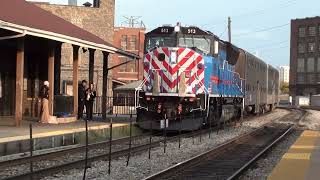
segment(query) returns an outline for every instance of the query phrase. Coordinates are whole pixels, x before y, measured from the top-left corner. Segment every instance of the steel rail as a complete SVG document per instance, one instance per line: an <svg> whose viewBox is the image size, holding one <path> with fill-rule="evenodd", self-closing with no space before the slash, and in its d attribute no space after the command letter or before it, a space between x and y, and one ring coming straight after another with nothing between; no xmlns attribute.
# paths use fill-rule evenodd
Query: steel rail
<svg viewBox="0 0 320 180"><path fill-rule="evenodd" d="M65 163L61 165L53 166L51 167L38 170L34 170L32 173L30 172L10 177L4 178L6 180L19 180L32 179L30 178L37 179L54 174L63 171L76 168L84 167L85 159L81 159L81 160L74 161L69 163ZM150 144L150 143L145 144L137 146L131 148L131 154L138 153L149 150L150 146L153 148L155 147L159 147L164 140L162 138L161 140L155 141ZM180 135L167 138L167 141L171 141L178 140L179 136L187 138L188 137L195 136L201 133L209 132L209 128L204 130L198 131ZM89 164L96 161L101 160L105 160L109 157L109 153L103 153L105 154L98 155L91 157L88 158L88 162ZM129 153L129 149L125 149L117 151L111 153L112 159L118 158L126 155Z"/></svg>
<svg viewBox="0 0 320 180"><path fill-rule="evenodd" d="M54 151L36 155L19 158L4 161L0 161L0 168L4 168L9 166L13 166L23 164L29 163L33 161L34 162L41 160L46 160L68 154L73 153L78 153L84 151L85 151L86 146L82 145L80 146L66 149ZM110 142L108 141L102 141L104 142L93 143L88 145L89 150L97 149L100 148L108 146ZM124 143L128 141L130 137L126 137L122 138L116 139L112 141L112 144L119 144ZM144 136L148 137L147 135L143 134L144 135L140 135L134 136L131 138L134 140L138 140L139 138L143 138Z"/></svg>
<svg viewBox="0 0 320 180"><path fill-rule="evenodd" d="M274 123L272 122L265 125L264 126L253 131L231 139L216 147L208 151L177 164L157 173L145 178L145 180L165 179L168 177L174 177L178 172L182 172L188 168L191 169L199 165L199 163L203 162L207 160L207 162L210 157L214 157L221 154L225 153L224 151L234 146L239 142L243 142L247 139L253 138L255 134L259 134L259 132L263 130L267 125L271 125ZM254 162L257 160L272 147L281 140L287 135L295 128L295 124L290 124L285 127L280 129L279 133L276 133L274 138L272 138L271 142L267 142L263 147L263 149L258 152L254 157L250 159L227 179L229 180L233 179L238 176ZM305 116L305 112L299 119L300 122ZM271 139L266 139L269 141Z"/></svg>

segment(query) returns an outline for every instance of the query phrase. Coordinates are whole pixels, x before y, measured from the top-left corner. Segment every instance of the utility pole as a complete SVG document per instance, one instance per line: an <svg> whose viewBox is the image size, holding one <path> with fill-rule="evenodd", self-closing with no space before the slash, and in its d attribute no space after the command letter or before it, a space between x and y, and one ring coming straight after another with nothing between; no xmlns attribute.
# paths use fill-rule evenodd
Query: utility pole
<svg viewBox="0 0 320 180"><path fill-rule="evenodd" d="M228 20L228 35L229 43L231 43L231 19L229 15Z"/></svg>

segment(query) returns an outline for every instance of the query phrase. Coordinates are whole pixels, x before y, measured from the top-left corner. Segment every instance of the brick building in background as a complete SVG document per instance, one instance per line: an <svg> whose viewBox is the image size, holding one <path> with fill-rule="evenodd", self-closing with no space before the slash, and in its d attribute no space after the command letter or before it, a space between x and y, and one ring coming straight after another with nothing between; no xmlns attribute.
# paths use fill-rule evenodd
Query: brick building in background
<svg viewBox="0 0 320 180"><path fill-rule="evenodd" d="M45 3L41 3L33 2L38 6L72 23L79 27L84 29L96 35L102 39L112 44L113 44L114 32L113 34L114 26L115 4L115 0L93 0L93 6L89 7L82 6L66 5L60 5ZM62 45L61 70L60 93L65 94L72 95L72 49L71 45L66 43ZM102 52L96 50L95 55L94 78L94 82L97 87L97 93L100 97L102 93L102 69L103 65L102 56ZM85 79L88 80L88 74L89 60L88 62L89 51L86 49L80 49L79 56L80 56L79 67L80 65L79 74L79 80ZM108 86L108 96L112 96L112 71L109 71ZM109 61L109 67L115 65L111 60L112 54ZM71 3L76 4L76 0L72 0Z"/></svg>
<svg viewBox="0 0 320 180"><path fill-rule="evenodd" d="M114 46L135 54L140 55L138 56L143 57L145 34L146 28L142 27L114 27ZM138 60L130 62L125 64L118 67L113 70L113 78L121 82L128 83L134 81L141 80L143 77L143 59ZM129 60L129 59L123 56L119 55L114 55L112 61L116 64L120 64L125 62Z"/></svg>
<svg viewBox="0 0 320 180"><path fill-rule="evenodd" d="M312 17L314 18L296 19L291 21L291 37L290 60L290 83L289 81L290 94L293 98L293 102L296 98L296 96L308 96L320 93L320 17Z"/></svg>

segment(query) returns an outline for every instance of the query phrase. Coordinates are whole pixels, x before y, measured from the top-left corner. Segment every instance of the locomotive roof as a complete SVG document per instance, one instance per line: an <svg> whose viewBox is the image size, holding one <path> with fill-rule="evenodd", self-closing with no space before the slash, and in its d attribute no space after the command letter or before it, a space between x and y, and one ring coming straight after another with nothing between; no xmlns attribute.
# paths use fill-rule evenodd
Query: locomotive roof
<svg viewBox="0 0 320 180"><path fill-rule="evenodd" d="M207 31L195 26L180 26L180 32L183 34L200 35L207 35L212 36L218 39L218 37L211 32L209 31ZM165 26L158 27L147 33L146 34L146 35L150 35L154 34L161 35L172 34L176 31L174 31L175 27L174 26L164 25Z"/></svg>

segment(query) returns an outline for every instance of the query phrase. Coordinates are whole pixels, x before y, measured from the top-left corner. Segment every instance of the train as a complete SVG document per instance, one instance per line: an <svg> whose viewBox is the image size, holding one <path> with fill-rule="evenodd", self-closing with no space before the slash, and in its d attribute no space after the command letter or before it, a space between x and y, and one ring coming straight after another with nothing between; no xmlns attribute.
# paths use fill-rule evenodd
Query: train
<svg viewBox="0 0 320 180"><path fill-rule="evenodd" d="M145 34L144 56L143 61L144 77L142 83L136 88L135 95L135 106L137 114L137 123L140 128L148 130L189 131L196 130L206 126L211 126L237 119L247 114L261 114L274 109L278 105L279 82L279 73L277 69L266 63L261 59L245 50L238 47L231 43L222 40L217 36L211 32L207 31L195 26L182 26L178 24L174 26L167 25L156 28Z"/></svg>

